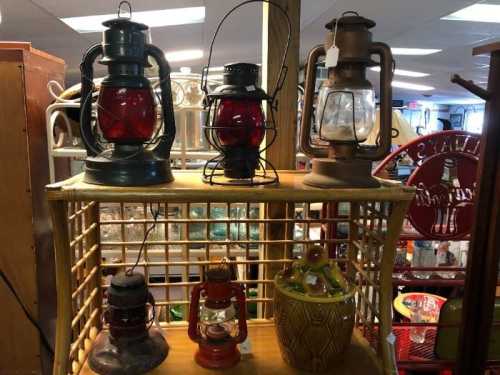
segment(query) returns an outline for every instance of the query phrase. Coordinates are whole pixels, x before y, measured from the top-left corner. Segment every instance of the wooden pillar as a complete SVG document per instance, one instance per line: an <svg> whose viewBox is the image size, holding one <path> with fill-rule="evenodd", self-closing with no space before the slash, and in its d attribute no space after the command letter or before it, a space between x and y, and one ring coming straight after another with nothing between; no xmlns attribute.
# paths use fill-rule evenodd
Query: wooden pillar
<svg viewBox="0 0 500 375"><path fill-rule="evenodd" d="M291 22L291 42L286 61L288 72L282 89L277 98L277 110L275 116L277 135L275 142L266 152L266 159L277 169L295 169L295 165L297 122L297 109L299 58L300 12L300 0L272 0L286 11ZM262 84L268 93L272 94L278 77L288 33L288 26L286 18L277 7L263 3L263 35ZM270 119L270 108L267 108L267 118Z"/></svg>
<svg viewBox="0 0 500 375"><path fill-rule="evenodd" d="M286 79L277 98L277 109L275 113L277 136L274 143L266 152L266 158L277 170L295 169L297 114L297 95L299 60L300 6L300 0L272 0L286 11L291 22L291 40L285 64L288 68ZM286 17L277 7L264 3L263 10L263 41L262 82L267 92L271 95L279 75L282 59L288 36L288 25ZM268 240L282 240L291 237L292 226L288 226L281 223L269 224L265 233ZM287 207L285 203L273 203L267 205L266 211L269 218L282 219L290 216L292 207ZM287 250L282 245L265 244L265 259L280 259ZM282 267L278 264L268 264L265 278L272 278ZM272 298L274 291L271 285L267 285L265 289L265 297ZM270 303L264 311L264 317L272 316L272 307ZM271 119L271 108L267 107L267 119Z"/></svg>
<svg viewBox="0 0 500 375"><path fill-rule="evenodd" d="M491 54L488 84L484 126L482 132L480 156L477 177L476 199L474 218L474 225L468 257L461 332L460 349L457 364L458 375L483 374L488 351L488 345L493 319L493 310L498 270L500 238L500 86L500 43L474 48L473 55L487 53Z"/></svg>

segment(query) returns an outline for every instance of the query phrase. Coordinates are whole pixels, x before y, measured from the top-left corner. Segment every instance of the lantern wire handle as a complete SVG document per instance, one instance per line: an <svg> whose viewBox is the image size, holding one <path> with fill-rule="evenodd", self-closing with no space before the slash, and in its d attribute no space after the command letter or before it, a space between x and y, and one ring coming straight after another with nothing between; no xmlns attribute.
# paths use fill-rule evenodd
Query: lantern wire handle
<svg viewBox="0 0 500 375"><path fill-rule="evenodd" d="M284 83L288 68L285 64L291 40L291 21L285 9L280 5L268 0L247 0L237 5L227 12L220 21L213 36L210 46L207 66L203 67L202 71L201 86L202 91L207 95L208 94L207 83L207 78L211 62L214 43L217 36L225 20L235 11L246 4L258 2L267 3L277 8L286 18L288 26L288 34L285 48L278 76L273 93L269 100L272 104L274 102L278 92L280 91Z"/></svg>
<svg viewBox="0 0 500 375"><path fill-rule="evenodd" d="M341 19L350 14L355 16L359 16L359 13L355 11L346 11L342 13L340 17L338 17L337 21L336 19L334 32L333 39L333 46L336 46L336 42L337 30L338 24Z"/></svg>
<svg viewBox="0 0 500 375"><path fill-rule="evenodd" d="M117 18L126 18L131 19L132 17L132 7L129 1L124 0L119 3L117 16L119 17ZM122 9L125 5L128 9L128 16L122 16L121 13Z"/></svg>

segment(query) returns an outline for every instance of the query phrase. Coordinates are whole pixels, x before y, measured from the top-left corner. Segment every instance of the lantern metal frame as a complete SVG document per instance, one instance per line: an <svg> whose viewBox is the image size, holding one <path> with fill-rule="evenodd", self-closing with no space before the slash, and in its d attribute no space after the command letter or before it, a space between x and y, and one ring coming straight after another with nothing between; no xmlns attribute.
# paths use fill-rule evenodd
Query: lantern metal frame
<svg viewBox="0 0 500 375"><path fill-rule="evenodd" d="M274 184L279 184L279 177L277 171L270 161L261 155L275 142L277 132L274 113L277 109L276 98L284 83L287 74L288 68L285 64L291 40L291 21L285 9L278 4L268 0L247 0L237 5L227 12L219 22L210 45L207 65L202 68L201 88L206 98L205 107L207 111L206 122L203 128L207 142L220 153L206 162L203 168L202 177L203 181L212 185L231 185L252 186ZM255 95L249 95L248 98L252 97L258 100L265 101L268 106L270 119L266 119L263 127L265 146L258 149L257 164L254 176L247 178L225 178L223 166L228 158L228 151L221 143L217 135L217 130L236 130L238 126L214 126L212 122L216 115L220 99L230 98L229 94L225 98L219 93L209 93L207 85L208 81L208 75L212 58L213 48L216 38L225 20L235 11L245 5L256 2L266 3L275 7L283 14L287 21L288 27L288 35L277 80L272 95L266 94L262 89L258 88L259 93ZM271 132L271 137L266 136Z"/></svg>

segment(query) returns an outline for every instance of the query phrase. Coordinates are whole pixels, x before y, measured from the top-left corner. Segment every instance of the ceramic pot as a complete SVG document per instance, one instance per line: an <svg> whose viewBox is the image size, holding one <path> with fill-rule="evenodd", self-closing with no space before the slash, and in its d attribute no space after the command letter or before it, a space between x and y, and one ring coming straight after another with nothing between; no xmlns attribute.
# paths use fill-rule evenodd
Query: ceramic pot
<svg viewBox="0 0 500 375"><path fill-rule="evenodd" d="M274 317L280 350L284 361L293 367L310 372L322 372L329 371L338 364L350 343L354 325L355 307L354 294L353 290L341 296L335 297L312 297L286 289L277 282L279 275L275 278Z"/></svg>

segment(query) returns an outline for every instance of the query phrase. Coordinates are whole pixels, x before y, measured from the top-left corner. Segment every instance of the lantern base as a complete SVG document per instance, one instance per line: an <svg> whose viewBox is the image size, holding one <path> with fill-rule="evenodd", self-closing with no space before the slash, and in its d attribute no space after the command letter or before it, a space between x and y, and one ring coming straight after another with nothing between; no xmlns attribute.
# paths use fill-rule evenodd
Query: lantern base
<svg viewBox="0 0 500 375"><path fill-rule="evenodd" d="M161 364L168 355L169 347L161 332L152 326L144 337L136 339L129 339L125 338L113 339L108 331L102 331L97 338L90 353L88 362L91 369L95 372L101 375L134 375L147 373Z"/></svg>
<svg viewBox="0 0 500 375"><path fill-rule="evenodd" d="M259 149L254 147L224 147L224 158L222 162L222 167L224 170L224 177L231 179L250 179L255 177L255 171L259 166Z"/></svg>
<svg viewBox="0 0 500 375"><path fill-rule="evenodd" d="M144 186L172 182L174 179L170 166L170 160L159 157L149 150L145 150L132 146L128 154L123 153L124 145L121 145L122 153L114 151L112 155L108 157L103 156L89 157L85 160L85 167L84 182L92 184L116 186Z"/></svg>
<svg viewBox="0 0 500 375"><path fill-rule="evenodd" d="M305 185L322 188L375 188L380 187L380 182L372 176L372 164L370 160L354 159L343 159L317 158L312 160L312 171L304 177L303 182Z"/></svg>
<svg viewBox="0 0 500 375"><path fill-rule="evenodd" d="M216 344L203 342L199 342L199 350L196 352L195 357L196 362L202 367L212 369L226 369L235 366L240 360L241 355L234 340L220 344Z"/></svg>

